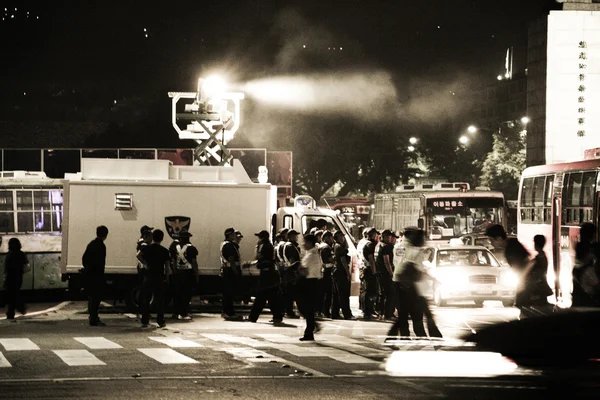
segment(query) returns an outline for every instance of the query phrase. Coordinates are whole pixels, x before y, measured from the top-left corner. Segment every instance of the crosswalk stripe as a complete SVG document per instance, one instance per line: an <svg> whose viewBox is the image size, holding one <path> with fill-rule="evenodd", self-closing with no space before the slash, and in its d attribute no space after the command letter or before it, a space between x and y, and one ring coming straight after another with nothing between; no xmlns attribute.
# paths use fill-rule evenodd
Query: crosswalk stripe
<svg viewBox="0 0 600 400"><path fill-rule="evenodd" d="M162 364L192 364L199 362L178 352L172 349L168 348L141 348L137 350Z"/></svg>
<svg viewBox="0 0 600 400"><path fill-rule="evenodd" d="M61 358L63 362L70 366L84 366L103 365L107 365L87 350L52 350L56 355Z"/></svg>
<svg viewBox="0 0 600 400"><path fill-rule="evenodd" d="M0 338L0 343L4 346L5 350L9 351L32 350L41 350L38 346L29 339L25 338Z"/></svg>
<svg viewBox="0 0 600 400"><path fill-rule="evenodd" d="M298 338L296 337L291 337L286 335L280 334L272 334L266 333L268 334L255 334L255 335L271 342L278 343L290 343L290 344L294 343L294 344L298 343Z"/></svg>
<svg viewBox="0 0 600 400"><path fill-rule="evenodd" d="M358 341L352 338L345 336L334 334L317 334L316 337L318 341L330 341L334 342L353 343L358 343Z"/></svg>
<svg viewBox="0 0 600 400"><path fill-rule="evenodd" d="M389 351L380 350L365 346L353 343L337 342L326 342L333 346L338 346L345 350L351 351L359 354L365 356L376 356L385 355L389 354Z"/></svg>
<svg viewBox="0 0 600 400"><path fill-rule="evenodd" d="M148 337L152 340L160 343L165 344L173 348L195 348L204 347L204 346L196 342L175 337Z"/></svg>
<svg viewBox="0 0 600 400"><path fill-rule="evenodd" d="M0 351L0 368L5 367L11 367L11 365L2 353Z"/></svg>
<svg viewBox="0 0 600 400"><path fill-rule="evenodd" d="M214 341L229 343L239 344L252 347L272 347L272 344L260 341L247 337L243 337L226 334L202 334L202 336Z"/></svg>
<svg viewBox="0 0 600 400"><path fill-rule="evenodd" d="M317 349L313 349L317 354L326 357L328 357L340 362L350 364L375 364L379 362L364 357L349 353L345 351L337 349L331 348L325 348L321 347Z"/></svg>
<svg viewBox="0 0 600 400"><path fill-rule="evenodd" d="M279 350L284 351L293 355L297 357L317 357L319 356L314 350L318 349L315 347L306 347L284 343L283 343L276 346L275 348Z"/></svg>
<svg viewBox="0 0 600 400"><path fill-rule="evenodd" d="M266 359L272 359L277 358L263 351L257 350L254 348L242 348L239 347L235 348L226 348L222 350L236 357L248 359L251 361L263 361Z"/></svg>
<svg viewBox="0 0 600 400"><path fill-rule="evenodd" d="M91 349L117 349L122 348L122 346L103 337L74 337L75 340L83 344Z"/></svg>

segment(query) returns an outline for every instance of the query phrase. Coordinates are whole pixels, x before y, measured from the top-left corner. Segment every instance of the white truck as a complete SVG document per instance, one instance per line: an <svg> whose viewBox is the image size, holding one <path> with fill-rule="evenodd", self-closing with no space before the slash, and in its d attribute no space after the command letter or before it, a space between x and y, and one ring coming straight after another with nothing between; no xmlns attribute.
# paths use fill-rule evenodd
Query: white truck
<svg viewBox="0 0 600 400"><path fill-rule="evenodd" d="M293 206L277 208L276 187L269 184L253 183L239 162L234 162L232 167L214 166L174 166L165 160L91 159L82 159L82 172L64 177L64 211L62 257L62 272L73 290L79 286L82 255L88 243L94 238L96 225L108 226L106 270L107 282L127 301L134 301L138 281L135 245L140 235L140 228L145 225L164 230L166 235L164 245L168 247L173 236L180 230L188 230L193 235L192 242L199 250L198 260L200 277L198 289L200 294L215 294L220 292L220 246L224 239L224 229L234 227L245 235L240 248L242 261L253 261L256 242L254 233L264 230L275 232L283 227L292 228L304 233L310 226L312 221L322 218L327 220L331 229L343 231L349 243L351 254L355 254L355 247L348 230L336 212L317 208L313 199L306 196L296 198ZM257 276L257 272L245 270L246 274Z"/></svg>

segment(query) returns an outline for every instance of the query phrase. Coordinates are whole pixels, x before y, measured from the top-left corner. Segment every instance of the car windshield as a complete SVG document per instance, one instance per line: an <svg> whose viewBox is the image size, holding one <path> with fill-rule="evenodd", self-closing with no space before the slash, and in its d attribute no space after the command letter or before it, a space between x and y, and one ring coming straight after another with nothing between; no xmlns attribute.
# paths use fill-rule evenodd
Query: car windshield
<svg viewBox="0 0 600 400"><path fill-rule="evenodd" d="M485 249L452 249L450 250L440 250L438 253L437 266L440 267L468 266L499 267L499 265L497 261L489 251Z"/></svg>

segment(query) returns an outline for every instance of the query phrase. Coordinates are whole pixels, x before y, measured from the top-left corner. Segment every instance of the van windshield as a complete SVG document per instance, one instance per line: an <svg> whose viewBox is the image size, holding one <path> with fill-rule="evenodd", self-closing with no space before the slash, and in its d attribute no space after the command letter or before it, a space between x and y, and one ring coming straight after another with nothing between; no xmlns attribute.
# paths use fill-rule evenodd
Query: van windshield
<svg viewBox="0 0 600 400"><path fill-rule="evenodd" d="M302 218L302 233L304 234L309 233L312 228L318 226L318 221L322 219L327 222L327 230L334 232L340 230L345 234L350 237L354 244L356 244L355 240L352 236L348 234L350 231L344 223L342 219L339 219L328 216L322 215L303 215Z"/></svg>

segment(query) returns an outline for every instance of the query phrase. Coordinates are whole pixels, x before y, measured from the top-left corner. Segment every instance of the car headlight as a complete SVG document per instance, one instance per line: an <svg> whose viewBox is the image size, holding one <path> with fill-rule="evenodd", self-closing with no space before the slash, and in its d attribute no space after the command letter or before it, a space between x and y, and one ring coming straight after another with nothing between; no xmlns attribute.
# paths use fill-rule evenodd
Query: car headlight
<svg viewBox="0 0 600 400"><path fill-rule="evenodd" d="M441 279L441 281L445 287L451 290L454 289L458 289L463 288L468 285L469 281L468 276L466 275L450 275Z"/></svg>
<svg viewBox="0 0 600 400"><path fill-rule="evenodd" d="M516 288L519 284L519 280L520 282L519 276L513 271L511 270L507 270L509 271L505 271L502 275L502 283L506 286L510 287L511 288Z"/></svg>

